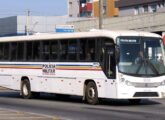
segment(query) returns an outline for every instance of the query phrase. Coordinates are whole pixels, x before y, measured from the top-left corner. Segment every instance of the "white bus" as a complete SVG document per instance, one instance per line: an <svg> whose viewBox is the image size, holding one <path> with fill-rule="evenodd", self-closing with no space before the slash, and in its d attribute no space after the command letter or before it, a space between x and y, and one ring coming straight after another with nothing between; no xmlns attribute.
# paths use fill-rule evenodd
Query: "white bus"
<svg viewBox="0 0 165 120"><path fill-rule="evenodd" d="M124 99L128 99L129 101L138 103L142 99L157 98L161 98L165 97L165 51L162 38L158 35L152 33L131 31L110 31L103 30L99 31L73 33L57 34L51 34L28 36L6 37L0 37L0 86L16 90L20 90L22 96L27 99L32 97L39 96L40 92L82 96L84 100L91 104L96 104L99 102L99 98Z"/></svg>

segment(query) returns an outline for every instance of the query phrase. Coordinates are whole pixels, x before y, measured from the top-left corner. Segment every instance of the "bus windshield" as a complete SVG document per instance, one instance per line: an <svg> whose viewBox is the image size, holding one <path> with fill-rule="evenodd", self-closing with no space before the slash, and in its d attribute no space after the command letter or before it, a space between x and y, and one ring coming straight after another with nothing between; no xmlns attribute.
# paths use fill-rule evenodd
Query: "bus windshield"
<svg viewBox="0 0 165 120"><path fill-rule="evenodd" d="M164 75L165 73L165 54L163 40L159 38L145 37L118 37L117 40L117 44L119 45L120 49L120 60L118 64L119 72L121 72L129 75L140 76L157 76Z"/></svg>

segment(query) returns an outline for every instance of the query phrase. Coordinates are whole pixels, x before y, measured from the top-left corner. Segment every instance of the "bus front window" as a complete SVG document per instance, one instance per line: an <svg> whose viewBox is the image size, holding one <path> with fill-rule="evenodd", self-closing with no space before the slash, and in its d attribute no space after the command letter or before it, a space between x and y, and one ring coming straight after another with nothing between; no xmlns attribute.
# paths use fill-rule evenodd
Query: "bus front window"
<svg viewBox="0 0 165 120"><path fill-rule="evenodd" d="M117 39L117 44L119 45L120 49L120 60L118 64L119 70L120 72L131 75L140 76L157 76L165 74L165 54L163 42L160 38L142 37L120 37L118 38Z"/></svg>

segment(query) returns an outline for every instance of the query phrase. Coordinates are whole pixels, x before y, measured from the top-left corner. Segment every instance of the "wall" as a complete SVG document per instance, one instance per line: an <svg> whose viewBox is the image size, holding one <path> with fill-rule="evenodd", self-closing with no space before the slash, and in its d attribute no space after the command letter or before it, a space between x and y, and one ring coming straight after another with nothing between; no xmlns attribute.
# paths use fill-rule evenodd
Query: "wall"
<svg viewBox="0 0 165 120"><path fill-rule="evenodd" d="M137 6L139 10L139 14L144 14L144 10L143 5L137 5L135 6L123 7L119 8L119 16L125 16L132 15L136 15L135 13L135 9ZM157 12L165 12L165 3L164 1L164 6L160 5L162 6L160 7L159 8L160 2L156 2L151 4L146 4L144 5L148 5L148 13L151 13L152 11L151 6L155 4L157 8ZM163 4L162 1L161 4Z"/></svg>
<svg viewBox="0 0 165 120"><path fill-rule="evenodd" d="M118 8L115 8L115 1L119 1L117 0L107 0L107 17L111 18L109 17L115 17L119 15L119 11Z"/></svg>
<svg viewBox="0 0 165 120"><path fill-rule="evenodd" d="M158 12L165 12L165 7L164 8L160 8L159 7Z"/></svg>
<svg viewBox="0 0 165 120"><path fill-rule="evenodd" d="M79 17L79 0L69 0L69 4L68 2L69 6L69 16L72 17Z"/></svg>
<svg viewBox="0 0 165 120"><path fill-rule="evenodd" d="M83 20L85 18L71 18L67 16L54 16L56 17L52 16L30 16L29 19L29 29L30 33L55 33L56 29L56 25L65 25L67 21ZM17 29L17 33L20 34L25 34L26 30L26 16L18 16L17 19L17 24L18 22Z"/></svg>
<svg viewBox="0 0 165 120"><path fill-rule="evenodd" d="M76 19L80 20L77 18L78 19L74 18L70 18L67 16L59 16L55 17L49 16L50 17L42 16L30 16L29 19L29 25L30 33L38 33L36 32L43 33L55 33L56 24L57 25L65 25L67 21L72 20L78 20ZM26 16L18 16L18 20L17 33L21 34L25 34L26 30Z"/></svg>
<svg viewBox="0 0 165 120"><path fill-rule="evenodd" d="M103 0L103 5L106 6L106 14L104 14L104 18L105 17L109 18L118 16L119 14L118 8L115 8L115 1L119 1L117 0ZM99 1L94 1L94 17L99 17Z"/></svg>
<svg viewBox="0 0 165 120"><path fill-rule="evenodd" d="M96 1L92 4L94 4L94 17L97 18L99 17L99 1Z"/></svg>
<svg viewBox="0 0 165 120"><path fill-rule="evenodd" d="M119 11L119 16L121 17L122 16L126 16L135 15L144 14L143 10L144 12L143 7L144 6L139 6L137 7L130 7L120 8ZM138 13L135 12L135 8L139 9L138 10ZM149 9L150 11L150 6Z"/></svg>
<svg viewBox="0 0 165 120"><path fill-rule="evenodd" d="M10 35L8 36L12 35L16 35L17 33L17 16L12 16L14 17L0 18L0 36L1 36Z"/></svg>
<svg viewBox="0 0 165 120"><path fill-rule="evenodd" d="M29 28L30 34L35 33L55 33L56 29L56 25L66 25L66 22L69 21L85 20L88 18L71 18L66 15L66 16L34 16L30 16L29 19ZM25 16L16 16L12 17L0 18L0 36L8 36L21 35L25 35L26 33L26 23L27 17Z"/></svg>
<svg viewBox="0 0 165 120"><path fill-rule="evenodd" d="M154 32L159 31L165 31L165 12L161 12L163 13L153 13L138 15L134 16L116 17L110 19L108 18L104 19L103 22L104 23L103 25L104 29L113 30L138 30ZM91 29L98 29L99 23L98 19L93 19L95 20L88 20L73 22L68 22L68 24L72 24L74 25L75 31L89 31Z"/></svg>

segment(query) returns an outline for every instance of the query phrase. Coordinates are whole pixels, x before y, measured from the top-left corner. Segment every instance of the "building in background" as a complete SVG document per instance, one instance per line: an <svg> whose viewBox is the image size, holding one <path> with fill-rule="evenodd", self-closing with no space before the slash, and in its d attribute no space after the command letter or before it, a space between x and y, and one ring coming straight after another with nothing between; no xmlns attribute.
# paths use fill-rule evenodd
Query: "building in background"
<svg viewBox="0 0 165 120"><path fill-rule="evenodd" d="M99 0L69 0L69 16L72 17L81 17L94 18L98 18L99 16ZM118 8L115 8L115 1L119 1L117 0L103 0L103 6L104 12L103 10L104 14L103 12L105 18L115 17L118 16ZM79 5L79 9L78 11L78 7Z"/></svg>
<svg viewBox="0 0 165 120"><path fill-rule="evenodd" d="M72 21L84 19L85 18L74 18L68 17L67 15L65 16L55 16L57 17L52 16L46 17L48 16L29 16L29 34L42 33L56 33L57 29L56 31L57 26L61 25L65 26L63 28L63 31L61 30L63 32L74 32L73 28L71 29L69 30L68 26L69 25L66 25L67 22ZM27 24L26 19L27 21L27 16L14 16L10 17L0 18L0 36L11 36L22 35L26 35L27 31L26 30ZM69 31L67 31L65 30L68 29ZM62 27L61 28L62 30Z"/></svg>
<svg viewBox="0 0 165 120"><path fill-rule="evenodd" d="M80 10L79 6L80 4L80 0L68 0L68 7L69 11L68 9L69 13L69 17L79 17L80 15Z"/></svg>
<svg viewBox="0 0 165 120"><path fill-rule="evenodd" d="M142 31L153 32L163 36L164 42L165 40L165 14L165 0L112 0L103 0L104 11L103 28L103 29L112 30L131 30ZM72 21L67 23L75 26L74 27L75 32L82 31L88 31L92 29L99 29L99 20L97 19L87 19L89 20L79 21ZM95 17L95 18L99 17L99 0L93 0L93 17ZM109 19L109 17L113 17L113 18ZM107 10L110 8L112 10ZM119 16L118 17L114 17L115 16ZM109 6L113 5L110 7ZM109 12L111 11L112 13Z"/></svg>
<svg viewBox="0 0 165 120"><path fill-rule="evenodd" d="M93 0L80 0L80 5L79 3L80 11L80 17L93 17Z"/></svg>
<svg viewBox="0 0 165 120"><path fill-rule="evenodd" d="M115 2L119 0L103 0L103 14L105 15L102 15L106 18L117 17L118 15L118 8L115 7ZM94 9L94 17L99 17L99 0L93 0L94 7L93 11Z"/></svg>
<svg viewBox="0 0 165 120"><path fill-rule="evenodd" d="M138 15L146 13L162 12L165 12L165 0L119 0L121 1L116 1L115 3L117 8L119 8L119 16L123 16Z"/></svg>

